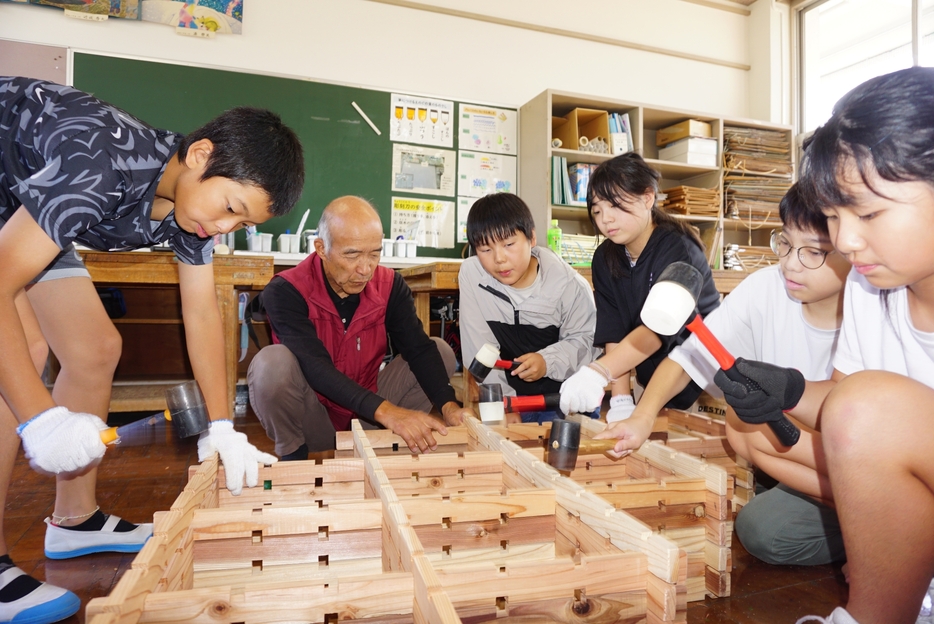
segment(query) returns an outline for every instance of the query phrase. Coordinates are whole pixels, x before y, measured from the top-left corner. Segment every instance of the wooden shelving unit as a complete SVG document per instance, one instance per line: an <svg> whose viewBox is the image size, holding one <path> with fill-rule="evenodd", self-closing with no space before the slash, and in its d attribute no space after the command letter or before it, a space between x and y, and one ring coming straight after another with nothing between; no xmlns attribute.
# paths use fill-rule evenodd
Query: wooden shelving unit
<svg viewBox="0 0 934 624"><path fill-rule="evenodd" d="M683 185L718 190L721 199L719 214L714 216L674 215L693 224L711 240L717 240L717 253L713 255L713 268L721 268L723 246L731 244L767 246L769 234L773 228L780 227L776 205L775 218L761 221L730 218L726 213L726 199L723 182L727 170L723 167L724 127L735 127L771 130L785 133L792 146L792 127L750 120L727 118L685 110L656 107L630 102L553 90L546 90L520 108L519 151L519 177L522 196L532 211L537 231L546 232L552 219L557 219L563 232L574 234L595 234L584 207L557 205L551 202L551 167L553 155L564 157L568 163L599 163L609 160L613 156L562 148L552 148L552 118L566 116L573 108L588 108L629 115L634 149L654 168L661 173L660 191ZM656 131L688 119L696 119L710 124L713 138L718 139L718 166L711 167L659 160L656 139Z"/></svg>

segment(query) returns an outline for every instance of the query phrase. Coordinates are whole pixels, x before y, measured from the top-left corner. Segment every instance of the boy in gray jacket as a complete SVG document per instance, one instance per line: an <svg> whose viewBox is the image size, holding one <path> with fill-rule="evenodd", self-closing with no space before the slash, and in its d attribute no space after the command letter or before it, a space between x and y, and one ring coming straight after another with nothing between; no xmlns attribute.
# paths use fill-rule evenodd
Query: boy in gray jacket
<svg viewBox="0 0 934 624"><path fill-rule="evenodd" d="M533 218L526 204L515 195L501 193L482 197L472 205L467 221L467 239L477 255L464 260L459 273L461 345L464 363L471 362L483 344L490 343L498 347L501 359L518 361L518 367L508 372L493 370L484 382L502 384L504 396L524 396L557 393L563 380L598 356L593 344L596 313L592 289L576 271L549 249L537 246ZM525 412L521 419L526 422L551 421L557 414L549 412Z"/></svg>

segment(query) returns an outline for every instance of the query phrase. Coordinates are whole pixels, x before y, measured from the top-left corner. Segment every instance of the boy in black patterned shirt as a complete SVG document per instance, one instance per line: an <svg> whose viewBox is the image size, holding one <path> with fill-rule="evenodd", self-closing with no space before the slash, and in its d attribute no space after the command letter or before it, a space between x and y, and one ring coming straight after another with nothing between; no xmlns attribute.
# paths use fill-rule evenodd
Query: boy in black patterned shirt
<svg viewBox="0 0 934 624"><path fill-rule="evenodd" d="M5 496L19 442L15 428L34 469L58 475L56 501L44 544L47 558L67 558L100 551L137 552L152 532L152 525L136 525L102 513L95 503L96 466L106 450L100 439L109 404L112 379L122 345L74 248L74 242L102 251L131 250L167 241L178 258L179 279L189 356L213 422L198 444L200 460L218 450L228 474L228 487L238 495L245 476L248 486L256 485L258 460L270 464L275 458L259 451L233 429L227 397L223 334L211 263L212 237L289 212L299 198L304 178L302 148L295 134L268 110L234 108L187 136L152 128L124 112L75 89L33 79L0 77L0 280L0 428L0 490ZM32 579L13 564L0 534L0 621L55 622L74 613L81 606L75 594ZM63 366L51 395L39 376L50 347Z"/></svg>

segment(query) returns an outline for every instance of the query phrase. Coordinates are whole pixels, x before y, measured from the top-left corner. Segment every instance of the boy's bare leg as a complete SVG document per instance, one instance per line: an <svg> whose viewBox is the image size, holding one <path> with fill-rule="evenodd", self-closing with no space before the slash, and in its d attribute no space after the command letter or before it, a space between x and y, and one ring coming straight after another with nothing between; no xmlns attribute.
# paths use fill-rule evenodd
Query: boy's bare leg
<svg viewBox="0 0 934 624"><path fill-rule="evenodd" d="M934 455L931 451L931 436L934 420L930 407L934 402L934 389L900 375L875 371L852 374L840 382L824 402L822 429L826 455L849 563L850 592L847 610L861 624L915 624L923 598L934 573Z"/></svg>
<svg viewBox="0 0 934 624"><path fill-rule="evenodd" d="M812 497L825 504L833 506L833 502L821 438L821 433L812 430L800 423L796 423L801 431L800 439L794 446L789 448L781 445L769 427L765 425L752 425L744 422L737 417L731 407L727 412L727 437L732 448L741 456L783 484Z"/></svg>
<svg viewBox="0 0 934 624"><path fill-rule="evenodd" d="M20 439L16 432L19 422L4 401L0 398L0 555L8 554L9 550L2 529L5 516L5 505L16 457L20 444ZM42 336L38 323L24 291L15 298L15 304L21 320L33 362L38 373L44 368L48 353L48 347Z"/></svg>
<svg viewBox="0 0 934 624"><path fill-rule="evenodd" d="M74 277L40 282L32 287L27 294L45 338L61 365L52 394L56 402L72 411L94 414L107 421L113 376L122 348L121 337L106 313L91 280L84 277ZM93 468L80 476L67 478L58 477L54 515L61 517L83 516L93 511L97 505L95 493L97 470ZM75 520L61 522L63 526L80 524L86 517Z"/></svg>

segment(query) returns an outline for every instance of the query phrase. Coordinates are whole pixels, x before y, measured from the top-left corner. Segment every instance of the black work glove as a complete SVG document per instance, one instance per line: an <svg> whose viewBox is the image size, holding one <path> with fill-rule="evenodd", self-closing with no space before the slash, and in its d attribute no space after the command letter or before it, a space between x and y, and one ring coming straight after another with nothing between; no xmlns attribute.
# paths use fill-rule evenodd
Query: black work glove
<svg viewBox="0 0 934 624"><path fill-rule="evenodd" d="M754 424L768 423L785 446L792 446L797 440L800 432L784 415L784 411L794 408L805 391L805 379L799 371L789 368L784 368L761 362L737 358L731 369L717 371L714 381L724 393L725 399L740 419L747 423Z"/></svg>

